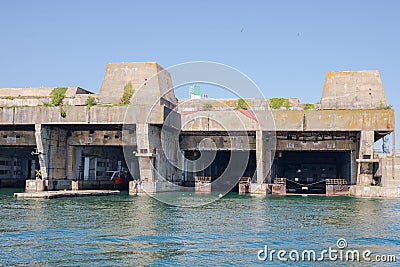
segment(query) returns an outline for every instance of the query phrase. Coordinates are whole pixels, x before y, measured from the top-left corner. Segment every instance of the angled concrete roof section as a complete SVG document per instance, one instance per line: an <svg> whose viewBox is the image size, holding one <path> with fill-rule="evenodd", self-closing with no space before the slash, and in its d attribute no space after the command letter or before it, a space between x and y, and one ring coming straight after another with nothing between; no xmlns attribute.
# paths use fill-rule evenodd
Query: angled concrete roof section
<svg viewBox="0 0 400 267"><path fill-rule="evenodd" d="M99 93L100 100L104 103L118 104L120 99L124 92L124 87L130 82L135 92L135 96L134 98L135 104L148 105L153 105L157 103L162 104L166 103L160 103L160 100L164 100L164 102L176 104L177 102L173 90L169 90L172 86L172 80L170 74L155 62L125 62L121 63L112 63L108 64L106 70L102 84Z"/></svg>
<svg viewBox="0 0 400 267"><path fill-rule="evenodd" d="M375 70L368 70L364 71L354 71L332 72L327 72L322 94L321 105L321 109L355 109L378 108L382 108L386 107L387 103L384 91L380 77L379 71Z"/></svg>
<svg viewBox="0 0 400 267"><path fill-rule="evenodd" d="M36 98L49 97L54 89L54 87L48 88L0 88L0 98L8 97L19 98ZM79 87L66 87L68 88L66 92L66 97L74 97L75 95L84 94L92 94L91 92Z"/></svg>

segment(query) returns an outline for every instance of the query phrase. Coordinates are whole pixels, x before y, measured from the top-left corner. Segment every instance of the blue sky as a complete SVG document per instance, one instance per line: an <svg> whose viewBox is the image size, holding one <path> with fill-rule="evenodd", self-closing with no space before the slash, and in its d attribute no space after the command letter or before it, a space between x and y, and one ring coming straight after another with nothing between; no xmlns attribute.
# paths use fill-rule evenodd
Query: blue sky
<svg viewBox="0 0 400 267"><path fill-rule="evenodd" d="M329 71L379 69L388 100L395 108L400 108L397 88L400 83L399 67L400 58L399 1L277 1L88 1L34 1L6 0L1 2L0 17L1 40L0 45L1 64L0 87L80 86L95 92L99 90L107 62L156 61L164 67L195 60L215 61L229 65L245 73L261 88L266 97L299 97L302 102L316 102L320 100L325 73Z"/></svg>

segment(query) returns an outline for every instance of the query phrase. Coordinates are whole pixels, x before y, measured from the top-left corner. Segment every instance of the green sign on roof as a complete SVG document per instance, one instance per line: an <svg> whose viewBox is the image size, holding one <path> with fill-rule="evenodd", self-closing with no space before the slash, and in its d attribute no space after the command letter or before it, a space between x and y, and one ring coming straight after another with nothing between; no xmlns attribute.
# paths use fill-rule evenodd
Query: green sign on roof
<svg viewBox="0 0 400 267"><path fill-rule="evenodd" d="M194 85L194 95L196 95L200 96L201 95L200 90L200 86L198 85Z"/></svg>

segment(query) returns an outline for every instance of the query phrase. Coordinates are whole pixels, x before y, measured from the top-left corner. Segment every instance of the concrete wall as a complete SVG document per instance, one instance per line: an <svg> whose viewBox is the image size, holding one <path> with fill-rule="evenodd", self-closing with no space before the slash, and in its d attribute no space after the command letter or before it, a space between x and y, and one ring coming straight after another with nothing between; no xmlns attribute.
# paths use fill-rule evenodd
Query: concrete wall
<svg viewBox="0 0 400 267"><path fill-rule="evenodd" d="M64 109L67 115L64 119L61 116L58 107L36 107L0 108L0 123L12 125L19 124L23 125L39 123L48 124L86 124L90 123L107 124L120 124L130 120L134 122L139 121L155 124L163 124L164 120L165 108L161 106L155 106L149 116L148 106L136 107L130 107L129 113L132 118L125 118L128 106L116 106L108 107L96 106L89 109L84 106L66 106ZM328 110L288 111L278 110L272 111L274 122L270 124L271 130L286 131L359 131L363 130L386 131L392 131L394 128L394 110L370 110ZM184 131L241 131L243 130L254 131L259 129L259 124L251 113L245 113L238 111L200 111L182 115L182 127ZM256 114L257 116L270 116L266 113L261 112Z"/></svg>
<svg viewBox="0 0 400 267"><path fill-rule="evenodd" d="M394 158L394 157L388 154L376 154L376 157L380 159L378 173L381 174L382 178L381 179L381 183L383 187L400 187L400 157L398 157Z"/></svg>
<svg viewBox="0 0 400 267"><path fill-rule="evenodd" d="M375 154L375 158L379 159L379 168L376 174L381 177L381 184L378 186L371 186L366 184L356 185L351 187L350 192L351 195L361 197L390 197L388 198L396 197L400 197L400 158L398 157L394 158L394 157L388 154Z"/></svg>
<svg viewBox="0 0 400 267"><path fill-rule="evenodd" d="M351 150L353 151L357 150L357 144L352 140L334 140L312 141L308 141L306 142L294 140L277 140L277 146L276 150L283 151L347 151Z"/></svg>
<svg viewBox="0 0 400 267"><path fill-rule="evenodd" d="M42 126L42 132L41 132L43 148L43 153L46 163L47 172L48 178L52 180L56 180L67 179L67 166L70 166L71 162L68 162L68 149L67 130L56 127L48 126Z"/></svg>
<svg viewBox="0 0 400 267"><path fill-rule="evenodd" d="M14 125L18 124L23 125L31 125L39 123L46 124L87 124L91 123L108 124L123 124L127 106L122 106L104 107L96 106L89 109L85 106L66 106L62 108L66 111L66 117L62 118L58 107L29 107L7 108L0 108L0 122L4 125Z"/></svg>
<svg viewBox="0 0 400 267"><path fill-rule="evenodd" d="M158 77L158 72L163 69L155 62L129 62L125 63L112 63L108 64L106 70L99 94L100 100L105 103L118 103L124 91L124 87L130 82L135 92L135 97L134 99L138 101L138 104L146 104L151 106L159 102L160 98L164 98L168 102L175 104L177 101L174 95L173 91L168 93L167 92L169 88L172 88L172 81L168 72L164 71Z"/></svg>
<svg viewBox="0 0 400 267"><path fill-rule="evenodd" d="M8 146L13 147L17 146L21 147L22 146L35 147L36 143L34 131L22 130L2 130L4 131L0 131L0 146L3 147Z"/></svg>
<svg viewBox="0 0 400 267"><path fill-rule="evenodd" d="M379 71L350 71L348 72L328 72L325 79L321 103L322 109L341 108L351 109L370 108L377 108L384 107L387 105L383 87L381 81Z"/></svg>
<svg viewBox="0 0 400 267"><path fill-rule="evenodd" d="M54 89L53 87L49 88L51 87L46 88L40 87L42 88L0 88L0 98L18 98L22 99L31 98L44 98L49 97ZM79 87L67 87L67 90L65 95L70 98L74 97L79 94L90 94L92 93L88 91Z"/></svg>
<svg viewBox="0 0 400 267"><path fill-rule="evenodd" d="M42 106L46 104L46 103L50 104L52 101L50 97L33 97L29 98L0 98L0 107L23 107L30 106L28 107ZM86 105L86 101L89 95L87 94L83 94L85 95L75 95L71 97L65 97L63 100L63 105L80 106L84 106ZM91 97L96 97L98 96L94 94L90 94Z"/></svg>
<svg viewBox="0 0 400 267"><path fill-rule="evenodd" d="M181 140L179 144L180 149L185 150L198 150L199 148L205 150L211 150L215 149L222 150L256 150L256 143L255 136L223 136L222 134L218 136L212 135L204 135L200 136L192 135L185 135L181 136Z"/></svg>
<svg viewBox="0 0 400 267"><path fill-rule="evenodd" d="M322 110L292 111L276 110L272 111L274 122L268 125L273 128L264 130L291 131L359 131L363 130L390 131L394 130L394 110L372 110ZM182 118L183 131L239 131L243 130L252 131L258 130L260 126L257 120L253 117L238 111L200 111L183 114ZM268 116L269 119L269 113L256 112L257 117Z"/></svg>
<svg viewBox="0 0 400 267"><path fill-rule="evenodd" d="M178 104L178 100L175 96L174 91L172 80L170 73L157 64L157 68L158 72L157 76L158 78L158 82L160 90L160 94L162 97L160 104L164 105L171 109L172 109Z"/></svg>

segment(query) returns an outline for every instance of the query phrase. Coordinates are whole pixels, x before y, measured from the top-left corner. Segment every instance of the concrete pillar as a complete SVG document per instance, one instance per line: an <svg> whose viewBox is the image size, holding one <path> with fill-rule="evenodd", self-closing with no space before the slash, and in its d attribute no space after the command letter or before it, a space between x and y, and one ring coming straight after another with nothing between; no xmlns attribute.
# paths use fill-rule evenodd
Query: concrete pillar
<svg viewBox="0 0 400 267"><path fill-rule="evenodd" d="M68 146L67 149L67 178L70 179L74 179L78 178L77 173L77 167L78 169L77 162L77 148L74 146Z"/></svg>
<svg viewBox="0 0 400 267"><path fill-rule="evenodd" d="M360 139L359 160L364 160L373 159L374 151L373 152L374 146L374 131L361 131ZM358 162L357 178L357 185L367 186L371 185L373 178L373 163L363 162Z"/></svg>
<svg viewBox="0 0 400 267"><path fill-rule="evenodd" d="M39 163L41 174L42 180L46 180L48 179L47 166L45 157L43 144L42 139L42 125L40 124L35 124L35 135L37 151L38 155Z"/></svg>
<svg viewBox="0 0 400 267"><path fill-rule="evenodd" d="M268 134L266 132L260 131L256 131L256 165L257 181L256 181L258 184L263 183L271 183L270 174L270 172L272 161L271 155L272 151L270 147L269 146Z"/></svg>
<svg viewBox="0 0 400 267"><path fill-rule="evenodd" d="M84 160L84 180L89 180L90 170L90 157L85 157Z"/></svg>
<svg viewBox="0 0 400 267"><path fill-rule="evenodd" d="M96 156L94 159L94 180L97 180L97 167L98 159Z"/></svg>
<svg viewBox="0 0 400 267"><path fill-rule="evenodd" d="M178 155L179 149L178 140L173 139L173 130L163 129L157 126L144 123L136 123L137 151L134 153L138 160L140 178L141 182L140 186L148 193L154 193L157 187L161 190L165 188L162 184L167 185L170 180L174 179L176 180L181 175L178 167L181 163L181 159ZM161 138L163 138L167 141L162 144ZM174 165L170 163L174 161Z"/></svg>
<svg viewBox="0 0 400 267"><path fill-rule="evenodd" d="M140 185L143 190L148 193L154 193L156 186L155 181L156 183L156 177L154 176L153 161L153 153L152 153L149 141L149 125L146 123L137 123L136 126L137 150L135 154L138 160L139 167Z"/></svg>
<svg viewBox="0 0 400 267"><path fill-rule="evenodd" d="M350 183L353 185L357 183L357 177L358 171L357 173L358 163L356 162L357 158L357 152L355 151L351 151L351 157L350 155L351 161L351 176Z"/></svg>
<svg viewBox="0 0 400 267"><path fill-rule="evenodd" d="M53 180L58 180L67 178L68 152L67 135L67 131L63 129L51 126L44 126L40 124L35 124L35 136L38 155L42 178L44 180L52 179Z"/></svg>
<svg viewBox="0 0 400 267"><path fill-rule="evenodd" d="M80 173L81 167L83 171L82 160L82 152L83 148L81 147L75 147L75 154L76 152L75 161L75 167L76 165L75 172L75 177L78 179L83 179L83 176L80 177L81 174Z"/></svg>

